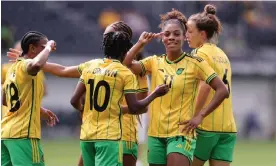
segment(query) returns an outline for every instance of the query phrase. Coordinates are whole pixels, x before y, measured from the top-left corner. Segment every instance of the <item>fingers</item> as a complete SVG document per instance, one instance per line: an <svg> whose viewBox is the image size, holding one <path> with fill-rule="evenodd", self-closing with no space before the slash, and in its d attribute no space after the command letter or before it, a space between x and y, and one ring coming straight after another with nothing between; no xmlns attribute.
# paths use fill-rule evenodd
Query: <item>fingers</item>
<svg viewBox="0 0 276 166"><path fill-rule="evenodd" d="M19 56L22 52L18 50L13 48L9 48L9 51L14 52L12 53L19 54Z"/></svg>
<svg viewBox="0 0 276 166"><path fill-rule="evenodd" d="M48 116L48 120L46 121L48 126L52 127L56 125L57 121L58 123L59 121L58 117L51 111L49 109L47 112Z"/></svg>
<svg viewBox="0 0 276 166"><path fill-rule="evenodd" d="M181 125L185 125L190 121L188 120L187 120L183 122L180 122L177 124Z"/></svg>
<svg viewBox="0 0 276 166"><path fill-rule="evenodd" d="M161 38L164 33L165 32L159 32L161 33L156 33L154 34L154 38Z"/></svg>
<svg viewBox="0 0 276 166"><path fill-rule="evenodd" d="M157 33L147 32L143 32L143 38L148 41L150 41L154 38L160 38L163 34L163 32Z"/></svg>
<svg viewBox="0 0 276 166"><path fill-rule="evenodd" d="M59 122L59 120L56 114L55 115L52 111L48 111L48 113L50 116L50 117L55 119L55 121Z"/></svg>
<svg viewBox="0 0 276 166"><path fill-rule="evenodd" d="M188 134L192 132L193 132L196 127L192 122L191 120L186 120L188 121L180 122L179 125L185 125L185 126L182 130L181 132L186 132Z"/></svg>
<svg viewBox="0 0 276 166"><path fill-rule="evenodd" d="M21 55L13 52L7 52L7 56L12 59L15 59L19 57Z"/></svg>

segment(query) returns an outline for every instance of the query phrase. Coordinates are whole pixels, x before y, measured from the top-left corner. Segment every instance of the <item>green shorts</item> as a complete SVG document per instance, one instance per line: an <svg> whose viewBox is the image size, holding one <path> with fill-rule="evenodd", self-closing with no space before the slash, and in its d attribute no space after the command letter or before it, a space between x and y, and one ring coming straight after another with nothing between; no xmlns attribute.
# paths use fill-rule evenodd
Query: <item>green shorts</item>
<svg viewBox="0 0 276 166"><path fill-rule="evenodd" d="M196 144L196 140L191 138L188 138L183 136L179 136L167 138L162 138L148 136L148 163L151 164L166 164L167 162L167 155L171 153L179 153L185 156L192 162L194 152Z"/></svg>
<svg viewBox="0 0 276 166"><path fill-rule="evenodd" d="M137 159L138 157L138 144L134 142L126 141L122 141L123 147L123 154L128 154L133 156L133 157Z"/></svg>
<svg viewBox="0 0 276 166"><path fill-rule="evenodd" d="M40 140L38 139L2 139L1 142L1 166L44 166L44 155L40 144Z"/></svg>
<svg viewBox="0 0 276 166"><path fill-rule="evenodd" d="M195 152L194 156L200 160L205 161L206 161L210 159L232 162L233 156L234 147L236 142L236 133L226 133L210 132L204 131L197 129L197 143Z"/></svg>
<svg viewBox="0 0 276 166"><path fill-rule="evenodd" d="M121 141L113 141L106 140L102 141L81 141L80 144L81 150L82 152L83 162L85 166L122 166L123 154L123 149Z"/></svg>

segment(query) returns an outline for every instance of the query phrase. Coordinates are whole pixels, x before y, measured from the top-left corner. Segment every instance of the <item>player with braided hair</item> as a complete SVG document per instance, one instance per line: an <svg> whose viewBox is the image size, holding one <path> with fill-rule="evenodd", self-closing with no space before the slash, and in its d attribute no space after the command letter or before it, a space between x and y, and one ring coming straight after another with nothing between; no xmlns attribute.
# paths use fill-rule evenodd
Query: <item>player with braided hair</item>
<svg viewBox="0 0 276 166"><path fill-rule="evenodd" d="M31 31L24 35L21 41L21 46L23 51L20 58L17 59L15 63L13 63L7 72L3 90L4 92L2 104L8 107L8 111L4 116L1 122L1 166L20 165L44 165L44 158L40 143L41 131L40 118L50 121L50 125L54 125L57 118L52 112L41 107L42 96L44 95L43 80L41 69L46 62L51 51L56 49L56 44L53 40L49 41L45 35L39 32Z"/></svg>
<svg viewBox="0 0 276 166"><path fill-rule="evenodd" d="M201 58L195 57L183 52L182 48L185 38L187 20L183 14L177 10L173 10L161 16L161 21L160 28L163 30L159 34L143 32L138 41L129 51L124 61L125 64L132 70L134 74L141 75L151 74L151 90L161 84L165 83L169 85L170 89L168 94L155 100L149 107L150 112L150 116L148 134L148 161L151 166L190 166L192 161L196 142L194 137L195 131L182 133L180 122L186 121L191 119L194 113L194 101L197 90L197 85L200 80L204 81L208 84L216 91L213 99L208 106L203 109L201 116L197 116L191 123L194 129L202 120L202 119L219 106L222 101L228 96L228 92L224 84L217 76L213 69ZM166 54L150 56L138 62L133 61L138 52L142 48L153 39L161 36L166 52Z"/></svg>
<svg viewBox="0 0 276 166"><path fill-rule="evenodd" d="M229 166L232 161L234 148L236 141L236 134L237 130L233 113L231 89L231 78L232 72L230 62L226 54L214 43L214 39L216 40L222 29L221 23L215 14L216 14L216 8L212 5L206 5L203 12L195 14L189 17L187 24L188 29L186 35L189 46L194 49L192 53L196 56L200 57L206 61L216 72L221 79L222 79L230 94L228 98L224 100L222 104L214 111L207 116L202 123L198 126L197 131L198 135L197 139L197 143L194 156L193 166L203 166L206 161L209 160L211 166ZM199 90L197 95L195 111L195 116L202 113L202 109L208 105L214 96L214 90L208 85L203 82L200 82Z"/></svg>
<svg viewBox="0 0 276 166"><path fill-rule="evenodd" d="M121 119L122 111L119 104L122 100L122 96L124 95L128 106L123 108L125 112L128 112L132 114L138 114L143 113L146 106L157 97L164 95L168 92L168 86L164 85L158 86L149 96L142 100L137 101L136 96L137 83L136 82L136 76L127 68L121 63L123 62L125 55L132 45L129 38L128 34L123 32L109 32L104 35L103 46L105 57L104 59L91 60L91 65L83 70L80 80L71 99L71 104L83 114L82 118L81 135L80 137L82 154L84 165L94 166L97 165L105 166L118 165L122 165L123 154L121 142L122 134ZM83 106L80 101L83 94L85 94L85 105Z"/></svg>

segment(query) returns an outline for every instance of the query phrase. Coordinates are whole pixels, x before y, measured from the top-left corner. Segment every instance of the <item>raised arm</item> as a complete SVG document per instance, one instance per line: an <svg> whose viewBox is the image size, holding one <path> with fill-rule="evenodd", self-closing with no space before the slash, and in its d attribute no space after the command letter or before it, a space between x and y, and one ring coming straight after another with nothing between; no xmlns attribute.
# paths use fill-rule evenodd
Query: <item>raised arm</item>
<svg viewBox="0 0 276 166"><path fill-rule="evenodd" d="M55 48L56 44L55 41L51 40L47 42L46 46L35 58L28 62L27 67L27 71L29 75L33 75L33 76L37 74L41 69L44 65L48 59L48 57L51 51Z"/></svg>
<svg viewBox="0 0 276 166"><path fill-rule="evenodd" d="M130 114L139 114L143 113L144 109L156 98L165 95L169 90L169 89L168 85L159 85L153 92L144 99L140 100L138 100L136 99L136 95L135 93L131 93L125 94L125 96L129 111Z"/></svg>
<svg viewBox="0 0 276 166"><path fill-rule="evenodd" d="M63 77L75 78L79 78L80 76L80 74L78 70L78 66L65 66L55 63L46 62L44 66L43 67L43 71L46 72L47 72L56 76ZM9 52L7 52L7 56L12 60L9 61L14 61L20 56L22 52L14 49L10 47Z"/></svg>
<svg viewBox="0 0 276 166"><path fill-rule="evenodd" d="M44 65L43 70L45 72L47 72L56 76L63 77L75 78L79 78L80 76L80 74L78 70L78 66L65 66L55 63L50 63L48 62Z"/></svg>
<svg viewBox="0 0 276 166"><path fill-rule="evenodd" d="M157 34L153 33L143 32L140 37L137 43L128 51L126 56L123 62L128 68L130 68L133 73L137 75L141 74L142 70L142 67L139 62L135 61L134 60L136 56L143 47L147 44L154 38L160 37L159 36L163 33L159 33Z"/></svg>

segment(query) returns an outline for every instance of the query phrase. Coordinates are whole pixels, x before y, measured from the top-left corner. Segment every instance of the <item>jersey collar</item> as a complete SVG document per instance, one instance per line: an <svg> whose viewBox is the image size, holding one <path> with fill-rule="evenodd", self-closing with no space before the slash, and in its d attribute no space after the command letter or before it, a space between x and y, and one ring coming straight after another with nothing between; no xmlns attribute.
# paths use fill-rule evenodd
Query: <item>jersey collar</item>
<svg viewBox="0 0 276 166"><path fill-rule="evenodd" d="M23 57L19 57L15 60L17 61L21 61L26 59Z"/></svg>
<svg viewBox="0 0 276 166"><path fill-rule="evenodd" d="M107 62L113 62L122 63L120 61L116 59L112 59L104 58L104 61Z"/></svg>
<svg viewBox="0 0 276 166"><path fill-rule="evenodd" d="M186 55L186 54L187 53L183 52L180 57L173 61L170 61L166 55L165 58L165 59L168 64L175 64L182 60Z"/></svg>

